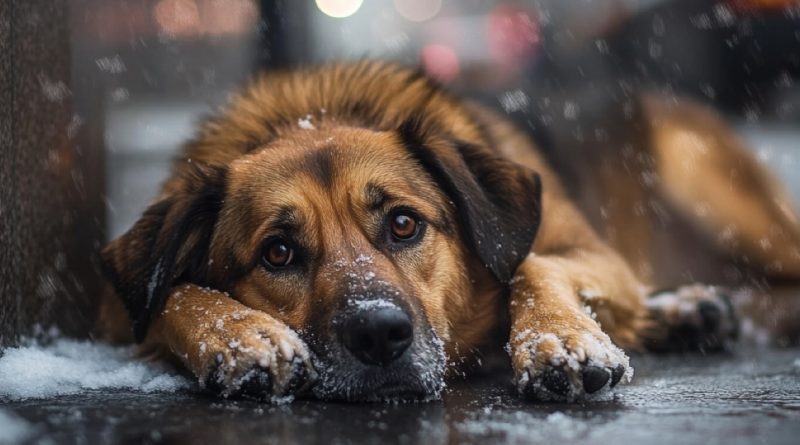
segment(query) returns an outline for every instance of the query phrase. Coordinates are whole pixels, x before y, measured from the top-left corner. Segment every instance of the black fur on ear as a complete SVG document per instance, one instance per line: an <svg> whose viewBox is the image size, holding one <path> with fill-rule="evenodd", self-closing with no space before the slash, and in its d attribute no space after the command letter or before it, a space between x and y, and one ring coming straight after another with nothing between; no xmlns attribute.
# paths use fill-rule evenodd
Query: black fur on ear
<svg viewBox="0 0 800 445"><path fill-rule="evenodd" d="M104 270L124 304L132 321L134 334L137 341L143 341L154 314L161 310L171 288L183 281L205 286L208 264L208 249L219 212L222 206L226 184L226 171L223 167L202 166L194 164L181 172L175 187L169 189L166 197L151 205L129 231L107 245L101 253Z"/></svg>
<svg viewBox="0 0 800 445"><path fill-rule="evenodd" d="M424 128L419 119L411 118L403 123L398 129L401 139L409 151L429 173L455 204L464 235L472 250L499 281L506 283L512 278L518 266L529 253L540 223L541 207L541 182L538 174L501 156L487 147L451 139L439 132Z"/></svg>

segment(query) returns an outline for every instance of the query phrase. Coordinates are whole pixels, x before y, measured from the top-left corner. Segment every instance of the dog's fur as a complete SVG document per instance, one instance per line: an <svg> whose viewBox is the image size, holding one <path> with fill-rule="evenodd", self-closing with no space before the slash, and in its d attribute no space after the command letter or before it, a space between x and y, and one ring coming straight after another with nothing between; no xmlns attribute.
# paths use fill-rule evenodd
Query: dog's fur
<svg viewBox="0 0 800 445"><path fill-rule="evenodd" d="M723 244L767 278L800 279L800 232L786 198L711 113L692 104L675 105L653 95L642 98L648 125L646 154L611 150L601 164L586 166L585 182L567 190L529 138L490 111L452 96L419 72L388 63L364 61L261 76L224 111L204 124L196 139L186 145L159 197L128 232L105 247L103 257L112 286L104 302L99 324L108 339L142 341L146 347L176 357L208 387L224 395L283 396L311 389L318 397L351 400L438 396L447 370L504 336L521 394L536 399L575 399L630 378L628 358L618 347L718 346L736 330L726 319L730 312L713 288L693 287L647 302L645 284L659 283L659 252L652 238L665 235L636 210L656 194L673 204L674 213L715 235L735 226ZM414 341L403 358L386 366L363 365L346 351L335 331L344 315L382 305L399 308L413 320ZM386 237L387 215L395 208L412 209L423 221L418 242L398 245ZM288 270L270 271L260 263L264 241L278 235L293 240L300 260ZM642 172L654 172L658 185L643 186Z"/></svg>

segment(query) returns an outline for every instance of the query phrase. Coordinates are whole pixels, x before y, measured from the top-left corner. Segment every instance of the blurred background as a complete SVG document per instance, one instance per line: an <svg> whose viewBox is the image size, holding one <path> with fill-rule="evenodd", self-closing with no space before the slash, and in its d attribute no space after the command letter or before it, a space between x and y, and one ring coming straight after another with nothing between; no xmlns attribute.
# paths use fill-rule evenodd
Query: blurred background
<svg viewBox="0 0 800 445"><path fill-rule="evenodd" d="M89 323L98 288L96 251L105 241L123 233L141 213L169 171L169 161L200 120L225 102L227 95L261 70L297 66L329 60L381 57L419 65L451 89L497 107L527 129L543 148L554 154L557 147L604 138L607 125L626 113L626 99L643 89L694 98L717 109L743 134L759 159L777 172L800 199L800 85L800 3L790 0L460 0L34 0L0 5L0 48L4 147L0 180L0 232L6 257L0 258L0 301L6 309L0 317L0 344L11 342L36 321L48 323L55 313L64 330L78 332Z"/></svg>

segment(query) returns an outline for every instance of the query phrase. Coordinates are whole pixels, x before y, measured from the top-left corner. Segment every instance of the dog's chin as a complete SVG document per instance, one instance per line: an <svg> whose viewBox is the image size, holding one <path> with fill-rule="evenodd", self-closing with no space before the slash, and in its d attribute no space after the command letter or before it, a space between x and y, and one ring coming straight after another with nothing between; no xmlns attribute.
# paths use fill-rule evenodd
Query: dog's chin
<svg viewBox="0 0 800 445"><path fill-rule="evenodd" d="M339 356L335 359L315 358L315 366L319 374L319 378L312 391L314 396L320 399L353 402L384 402L429 401L440 399L444 384L444 376L445 360L443 352L428 350L423 353L418 350L402 360L383 367L365 365L357 361Z"/></svg>
<svg viewBox="0 0 800 445"><path fill-rule="evenodd" d="M387 401L391 401L395 400L400 401L411 401L428 400L436 395L425 393L423 389L414 387L414 385L398 384L389 384L380 387L372 392L372 394L366 394L364 400Z"/></svg>
<svg viewBox="0 0 800 445"><path fill-rule="evenodd" d="M406 402L439 400L444 384L443 375L438 373L420 373L412 366L399 366L386 368L368 369L363 366L361 370L345 369L329 369L325 372L321 373L321 377L313 389L313 393L318 399L354 402Z"/></svg>

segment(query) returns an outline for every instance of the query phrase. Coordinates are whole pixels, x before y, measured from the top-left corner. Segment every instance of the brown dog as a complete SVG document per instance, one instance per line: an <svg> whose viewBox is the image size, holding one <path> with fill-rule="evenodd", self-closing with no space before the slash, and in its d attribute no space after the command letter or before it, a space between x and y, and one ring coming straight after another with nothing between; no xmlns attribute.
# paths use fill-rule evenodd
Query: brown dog
<svg viewBox="0 0 800 445"><path fill-rule="evenodd" d="M728 308L707 288L685 288L672 297L662 295L647 307L644 287L628 263L637 259L625 249L624 214L613 214L607 221L618 229L615 245L626 259L596 233L527 137L488 111L451 96L419 73L393 64L363 61L263 76L235 99L227 110L206 123L195 140L187 144L161 194L129 232L109 244L102 254L114 289L105 301L100 324L109 338L125 340L131 330L122 308L127 309L135 338L154 351L171 351L205 386L223 395L284 396L310 389L320 398L352 400L438 397L447 371L496 341L495 332L504 333L520 393L536 399L574 399L630 379L632 371L623 349L669 343L678 331L690 325L697 329L679 341L713 346L733 334ZM676 181L679 200L686 178L670 164L672 146L683 146L658 132L654 145L662 147L669 185ZM788 248L783 269L799 270L797 229L776 242ZM731 214L722 212L711 218L720 224ZM614 172L598 171L599 177L614 178ZM724 191L711 189L709 199Z"/></svg>

